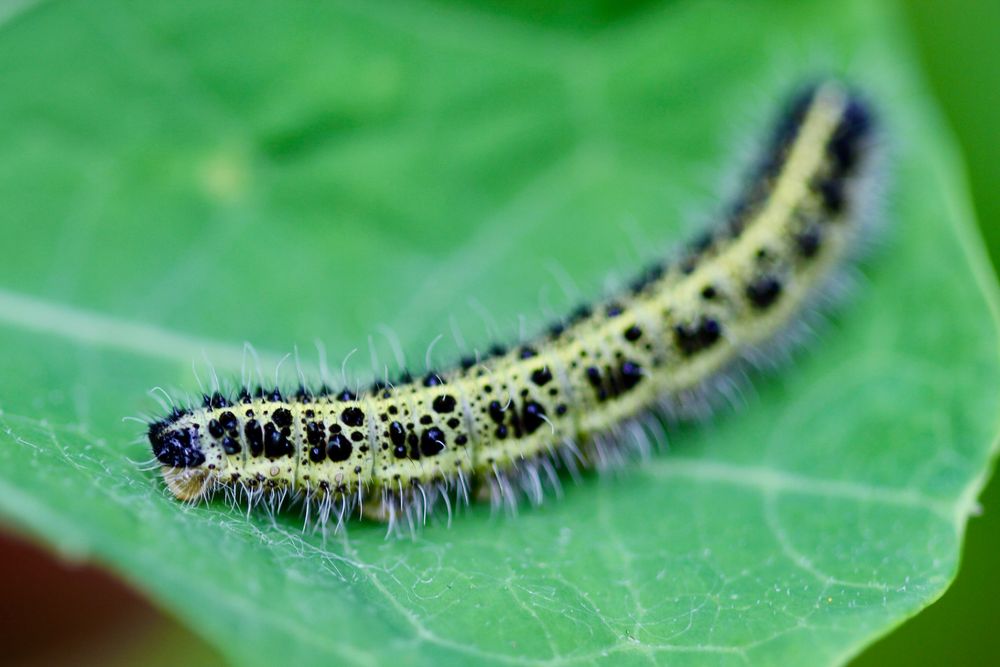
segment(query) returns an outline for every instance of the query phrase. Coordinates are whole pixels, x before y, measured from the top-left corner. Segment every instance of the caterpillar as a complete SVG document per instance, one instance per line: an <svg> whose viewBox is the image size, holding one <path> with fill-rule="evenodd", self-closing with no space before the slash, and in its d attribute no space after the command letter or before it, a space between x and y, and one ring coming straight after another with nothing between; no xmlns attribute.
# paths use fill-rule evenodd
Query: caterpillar
<svg viewBox="0 0 1000 667"><path fill-rule="evenodd" d="M649 266L626 289L575 311L527 343L508 349L496 347L486 359L464 359L451 369L414 377L405 372L393 383L377 382L365 391L301 386L286 395L279 388L241 387L226 396L220 390L204 396L201 405L179 409L149 425L148 438L167 487L177 499L193 502L223 490L232 502L270 500L269 507L295 496L321 524L358 515L395 523L423 521L440 502L446 506L482 495L510 507L524 497L539 503L545 485L558 487L560 471L605 466L621 458L623 432L650 414L676 413L724 374L782 335L811 304L843 263L860 233L864 193L870 184L875 150L873 113L865 101L838 81L825 81L802 90L785 108L741 192L716 225L667 260Z"/></svg>

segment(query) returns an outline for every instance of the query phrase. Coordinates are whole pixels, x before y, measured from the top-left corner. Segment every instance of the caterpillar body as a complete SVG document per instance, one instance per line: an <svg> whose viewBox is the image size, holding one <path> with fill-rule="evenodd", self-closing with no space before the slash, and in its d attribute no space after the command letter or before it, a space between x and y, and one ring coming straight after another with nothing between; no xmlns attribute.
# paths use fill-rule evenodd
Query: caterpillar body
<svg viewBox="0 0 1000 667"><path fill-rule="evenodd" d="M863 194L869 184L875 143L872 113L867 104L838 82L829 81L803 91L785 110L740 196L715 227L684 248L675 260L646 269L626 290L577 311L530 342L418 378L405 374L395 383L377 383L363 392L301 387L290 396L276 389L242 387L228 396L215 391L196 407L178 410L149 426L148 437L168 488L179 499L193 501L222 490L235 502L299 497L320 522L361 514L391 522L423 520L435 505L469 501L470 495L487 494L498 504L512 504L521 496L540 501L543 479L556 486L558 469L603 464L614 458L623 428L660 407L673 411L725 371L780 335L841 265L859 232Z"/></svg>

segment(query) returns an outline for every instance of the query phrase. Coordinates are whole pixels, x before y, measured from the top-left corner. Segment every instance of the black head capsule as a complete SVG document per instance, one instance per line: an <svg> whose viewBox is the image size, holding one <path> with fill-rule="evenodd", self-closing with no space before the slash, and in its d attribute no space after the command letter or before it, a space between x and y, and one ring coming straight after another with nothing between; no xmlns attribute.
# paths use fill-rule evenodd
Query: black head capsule
<svg viewBox="0 0 1000 667"><path fill-rule="evenodd" d="M181 427L170 423L158 422L150 426L148 436L154 456L162 465L177 468L191 468L203 465L207 461L199 443L200 438L197 430L185 426Z"/></svg>

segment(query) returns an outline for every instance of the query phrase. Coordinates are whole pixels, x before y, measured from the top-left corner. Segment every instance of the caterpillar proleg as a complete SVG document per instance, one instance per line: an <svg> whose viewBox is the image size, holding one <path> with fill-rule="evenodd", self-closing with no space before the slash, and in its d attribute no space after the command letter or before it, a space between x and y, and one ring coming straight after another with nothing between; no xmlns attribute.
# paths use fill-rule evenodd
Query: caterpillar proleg
<svg viewBox="0 0 1000 667"><path fill-rule="evenodd" d="M433 508L488 495L496 505L513 505L520 497L539 502L545 485L558 485L559 470L606 465L621 457L620 434L637 420L660 409L678 413L685 400L786 331L845 261L858 235L875 146L871 109L843 85L833 81L814 86L797 96L781 116L744 189L714 227L682 249L674 261L659 263L642 272L625 290L577 310L528 343L497 351L485 360L466 359L452 369L414 377L405 373L394 383L377 383L361 392L302 386L292 393L273 388L242 386L228 395L216 391L194 407L178 410L149 426L148 437L168 488L179 499L193 501L223 490L234 501L300 497L311 516L323 523L359 514L395 523L422 521Z"/></svg>

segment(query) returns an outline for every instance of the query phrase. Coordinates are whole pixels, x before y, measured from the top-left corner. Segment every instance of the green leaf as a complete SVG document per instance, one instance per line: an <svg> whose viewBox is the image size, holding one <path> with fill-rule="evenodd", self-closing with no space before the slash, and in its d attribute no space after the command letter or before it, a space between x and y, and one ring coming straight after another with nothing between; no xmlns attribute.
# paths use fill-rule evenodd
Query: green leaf
<svg viewBox="0 0 1000 667"><path fill-rule="evenodd" d="M120 574L213 643L236 664L315 663L383 664L490 663L839 663L941 595L955 573L965 523L991 464L999 394L995 287L976 239L956 156L914 67L910 46L891 3L571 3L554 5L404 1L153 3L69 0L55 4L12 4L0 26L0 216L5 250L0 268L0 514L60 551L95 559ZM121 417L159 411L148 392L154 385L198 391L191 364L209 381L203 354L224 378L239 378L243 339L260 347L267 373L296 344L307 372L317 367L311 340L324 337L333 365L358 346L348 370L364 373L369 334L388 324L418 369L431 340L445 333L434 358L454 358L450 318L472 346L514 337L570 303L553 274L570 276L584 295L598 295L607 272L624 273L686 234L730 193L727 178L790 87L823 72L838 72L867 92L881 110L890 160L886 233L862 267L867 278L804 352L775 376L758 378L742 409L721 411L709 423L668 428L669 449L622 472L567 485L563 497L509 519L477 504L447 525L435 521L414 540L384 540L380 525L352 524L348 537L304 534L297 514L246 517L218 503L186 509L167 496L157 476L134 463L149 458L140 425ZM391 348L377 332L375 348L384 364Z"/></svg>

